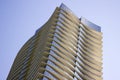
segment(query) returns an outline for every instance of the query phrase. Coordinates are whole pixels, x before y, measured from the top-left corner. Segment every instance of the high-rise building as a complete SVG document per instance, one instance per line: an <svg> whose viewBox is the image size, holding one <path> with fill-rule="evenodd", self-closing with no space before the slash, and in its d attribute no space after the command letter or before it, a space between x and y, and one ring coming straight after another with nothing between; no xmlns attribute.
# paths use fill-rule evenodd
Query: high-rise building
<svg viewBox="0 0 120 80"><path fill-rule="evenodd" d="M37 30L34 36L29 39L21 49L17 55L15 59L9 74L7 78L7 80L102 80L102 35L101 28L98 26L92 23L86 19L82 17L80 19L68 8L63 4L61 4L61 6L56 8L56 9L51 17L41 28Z"/></svg>

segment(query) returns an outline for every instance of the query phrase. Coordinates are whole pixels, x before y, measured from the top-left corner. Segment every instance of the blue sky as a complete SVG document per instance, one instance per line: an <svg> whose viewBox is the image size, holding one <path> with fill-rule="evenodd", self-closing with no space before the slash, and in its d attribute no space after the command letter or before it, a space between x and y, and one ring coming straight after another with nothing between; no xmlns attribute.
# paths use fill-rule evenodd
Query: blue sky
<svg viewBox="0 0 120 80"><path fill-rule="evenodd" d="M119 80L120 68L120 49L119 45L120 45L120 19L120 0L0 0L0 80L5 80L8 74L15 57L16 57L16 55L25 42L34 34L36 30L44 24L49 18L57 6L58 6L62 3L66 4L76 15L76 16L80 17L82 16L86 18L92 22L102 27L103 37L103 76L104 80Z"/></svg>

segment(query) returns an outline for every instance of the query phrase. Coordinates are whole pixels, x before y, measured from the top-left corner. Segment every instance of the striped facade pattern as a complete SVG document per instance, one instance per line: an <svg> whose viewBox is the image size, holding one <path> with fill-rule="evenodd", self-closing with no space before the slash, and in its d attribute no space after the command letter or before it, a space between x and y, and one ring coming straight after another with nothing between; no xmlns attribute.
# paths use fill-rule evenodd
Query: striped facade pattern
<svg viewBox="0 0 120 80"><path fill-rule="evenodd" d="M37 30L35 35L28 41L26 43L19 52L13 64L9 74L7 80L102 80L102 49L101 51L102 45L102 34L100 30L100 27L90 22L84 18L83 17L79 19L79 18L74 15L74 13L63 4L59 7L57 7L50 19L41 28Z"/></svg>

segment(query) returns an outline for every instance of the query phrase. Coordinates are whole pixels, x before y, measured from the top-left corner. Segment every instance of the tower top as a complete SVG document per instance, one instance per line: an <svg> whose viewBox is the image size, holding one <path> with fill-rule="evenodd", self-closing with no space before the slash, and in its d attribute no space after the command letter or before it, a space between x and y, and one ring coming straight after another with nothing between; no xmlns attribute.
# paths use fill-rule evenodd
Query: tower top
<svg viewBox="0 0 120 80"><path fill-rule="evenodd" d="M101 27L91 22L85 18L83 17L81 17L80 20L82 24L86 25L86 26L91 28L99 32L101 32ZM72 11L72 10L67 7L63 2L60 6L60 8L66 11L67 11L77 17Z"/></svg>
<svg viewBox="0 0 120 80"><path fill-rule="evenodd" d="M101 27L91 22L85 18L83 17L80 18L81 23L95 30L99 32L101 32Z"/></svg>
<svg viewBox="0 0 120 80"><path fill-rule="evenodd" d="M71 9L70 9L63 3L61 3L60 8L66 11L68 11L72 13L73 13Z"/></svg>
<svg viewBox="0 0 120 80"><path fill-rule="evenodd" d="M59 8L72 14L75 16L76 16L72 11L71 9L67 7L64 3L61 3L60 7Z"/></svg>

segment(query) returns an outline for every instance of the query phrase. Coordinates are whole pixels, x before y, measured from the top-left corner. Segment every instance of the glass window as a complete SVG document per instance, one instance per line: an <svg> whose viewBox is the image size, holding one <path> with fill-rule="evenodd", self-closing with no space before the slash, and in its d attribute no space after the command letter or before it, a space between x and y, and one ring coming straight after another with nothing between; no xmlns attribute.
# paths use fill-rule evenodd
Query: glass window
<svg viewBox="0 0 120 80"><path fill-rule="evenodd" d="M61 9L60 11L61 13L65 13L66 12Z"/></svg>
<svg viewBox="0 0 120 80"><path fill-rule="evenodd" d="M60 29L60 26L57 25L56 28L56 30Z"/></svg>
<svg viewBox="0 0 120 80"><path fill-rule="evenodd" d="M59 14L59 17L64 18L66 17L62 14Z"/></svg>
<svg viewBox="0 0 120 80"><path fill-rule="evenodd" d="M75 76L73 80L78 80Z"/></svg>
<svg viewBox="0 0 120 80"><path fill-rule="evenodd" d="M48 72L46 70L44 74L44 75L49 77L55 80L57 80L55 77ZM48 78L44 77L43 80L50 80ZM49 68L49 71L52 69L52 67L51 69L48 65L47 68L48 70ZM52 72L52 71L51 70L51 72Z"/></svg>
<svg viewBox="0 0 120 80"><path fill-rule="evenodd" d="M60 22L58 20L57 24L61 26L65 26Z"/></svg>
<svg viewBox="0 0 120 80"><path fill-rule="evenodd" d="M76 66L75 69L76 71L80 71L79 70Z"/></svg>
<svg viewBox="0 0 120 80"><path fill-rule="evenodd" d="M77 51L77 55L80 56L81 52L80 50L78 53Z"/></svg>
<svg viewBox="0 0 120 80"><path fill-rule="evenodd" d="M57 47L60 47L60 45L54 41L53 40L52 44Z"/></svg>
<svg viewBox="0 0 120 80"><path fill-rule="evenodd" d="M59 17L58 19L60 22L64 22L64 20L63 19Z"/></svg>
<svg viewBox="0 0 120 80"><path fill-rule="evenodd" d="M47 65L46 67L46 71L47 70L51 72L55 72L52 68ZM52 65L52 64L51 63L51 65Z"/></svg>
<svg viewBox="0 0 120 80"><path fill-rule="evenodd" d="M43 80L48 80L48 78L44 77L43 76ZM38 80L39 80L39 79L38 78Z"/></svg>
<svg viewBox="0 0 120 80"><path fill-rule="evenodd" d="M54 36L59 37L61 37L56 33L55 32Z"/></svg>
<svg viewBox="0 0 120 80"><path fill-rule="evenodd" d="M58 50L53 46L51 46L51 49L55 51L56 50Z"/></svg>
<svg viewBox="0 0 120 80"><path fill-rule="evenodd" d="M76 71L75 74L78 78L79 76Z"/></svg>
<svg viewBox="0 0 120 80"><path fill-rule="evenodd" d="M81 48L80 44L78 44L78 48L80 48L81 50L82 46Z"/></svg>
<svg viewBox="0 0 120 80"><path fill-rule="evenodd" d="M62 42L56 37L54 37L53 40L55 40L57 42Z"/></svg>
<svg viewBox="0 0 120 80"><path fill-rule="evenodd" d="M78 57L77 60L78 61L80 62L80 59ZM76 62L76 65L79 66L78 62Z"/></svg>
<svg viewBox="0 0 120 80"><path fill-rule="evenodd" d="M56 59L50 55L49 55L49 59L55 61L56 61ZM46 63L51 64L55 66L56 66L54 63L48 60L49 61ZM55 54L52 53L49 54L55 55L57 54L53 53Z"/></svg>
<svg viewBox="0 0 120 80"><path fill-rule="evenodd" d="M55 55L56 53L52 50L50 50L50 54L51 54Z"/></svg>
<svg viewBox="0 0 120 80"><path fill-rule="evenodd" d="M60 28L58 28L54 31L57 33L62 34L60 30Z"/></svg>

